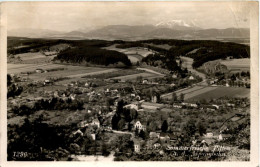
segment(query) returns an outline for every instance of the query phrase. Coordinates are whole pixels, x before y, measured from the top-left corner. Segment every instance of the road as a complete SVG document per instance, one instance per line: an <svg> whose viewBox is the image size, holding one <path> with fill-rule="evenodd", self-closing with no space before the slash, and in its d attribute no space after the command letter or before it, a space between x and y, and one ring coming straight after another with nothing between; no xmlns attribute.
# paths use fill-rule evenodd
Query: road
<svg viewBox="0 0 260 167"><path fill-rule="evenodd" d="M202 78L202 81L198 83L196 83L196 85L203 86L208 86L207 82L206 81L206 75L194 69L193 69L192 65L193 63L193 59L188 57L180 56L182 57L180 57L183 62L183 64L182 62L183 66L187 68L187 70L196 75L197 75ZM179 93L178 92L193 88L194 86L190 87L188 87L175 91L176 92L174 93ZM171 95L172 94L175 92L171 92L172 93L168 93L161 95L161 98L164 98Z"/></svg>
<svg viewBox="0 0 260 167"><path fill-rule="evenodd" d="M164 76L164 75L158 72L154 71L150 69L142 68L137 68L137 70L142 70L152 73L159 75Z"/></svg>
<svg viewBox="0 0 260 167"><path fill-rule="evenodd" d="M183 62L183 64L182 62L183 66L187 68L188 70L189 71L194 74L199 76L200 77L204 80L206 80L206 78L205 74L202 73L194 69L193 69L192 65L193 63L193 59L188 57L180 56L182 57L180 57Z"/></svg>

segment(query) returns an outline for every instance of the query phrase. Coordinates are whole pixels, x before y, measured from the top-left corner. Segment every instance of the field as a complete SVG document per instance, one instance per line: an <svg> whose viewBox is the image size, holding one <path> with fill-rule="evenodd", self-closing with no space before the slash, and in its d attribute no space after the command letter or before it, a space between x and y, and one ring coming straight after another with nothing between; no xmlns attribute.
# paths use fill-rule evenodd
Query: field
<svg viewBox="0 0 260 167"><path fill-rule="evenodd" d="M119 69L109 68L92 67L76 66L69 65L51 64L38 64L40 65L34 64L8 64L8 73L11 74L18 74L22 72L35 72L36 69L39 68L46 70L61 68L64 68L64 70L61 70L44 73L33 73L28 76L29 78L34 80L37 81L46 79L48 77L63 77L74 78L78 78L90 75L94 75L116 71Z"/></svg>
<svg viewBox="0 0 260 167"><path fill-rule="evenodd" d="M126 80L124 81L129 80L136 80L138 76L141 76L143 78L147 78L151 79L152 78L156 78L160 77L160 76L153 73L145 72L142 73L129 75L128 75L116 77L111 78L109 79L113 79Z"/></svg>
<svg viewBox="0 0 260 167"><path fill-rule="evenodd" d="M219 61L226 66L227 66L228 69L232 71L230 72L235 71L250 71L250 59L248 58L242 58L244 59L239 59L223 60Z"/></svg>
<svg viewBox="0 0 260 167"><path fill-rule="evenodd" d="M49 56L45 56L43 53L39 52L35 52L37 53L28 53L18 54L14 55L14 58L8 58L8 61L11 62L18 62L19 58L20 59L19 63L28 64L44 63L48 63L49 62L56 56L55 53L57 52L46 52L46 54L53 54Z"/></svg>
<svg viewBox="0 0 260 167"><path fill-rule="evenodd" d="M148 56L150 54L154 53L154 51L149 51L145 48L141 47L135 47L123 49L121 48L116 48L116 45L112 45L108 47L103 48L109 50L113 50L126 54L132 63L136 63L137 61L141 61L142 58Z"/></svg>
<svg viewBox="0 0 260 167"><path fill-rule="evenodd" d="M167 50L168 50L174 46L171 46L167 44L159 44L161 45L157 44L148 44L148 45L160 48Z"/></svg>
<svg viewBox="0 0 260 167"><path fill-rule="evenodd" d="M224 96L231 97L250 97L250 89L239 87L222 87L204 86L195 86L193 87L180 90L179 90L175 92L177 96L180 96L180 94L184 94L184 100L186 101L193 102L198 100L207 99L207 100L210 99L224 97ZM172 98L172 94L167 94L167 95L162 98L170 99Z"/></svg>
<svg viewBox="0 0 260 167"><path fill-rule="evenodd" d="M201 93L196 94L198 95L188 95L188 97L184 99L188 101L195 101L205 99L210 99L224 97L224 96L231 97L246 97L250 98L250 89L246 88L238 87L216 87L218 88L214 89Z"/></svg>

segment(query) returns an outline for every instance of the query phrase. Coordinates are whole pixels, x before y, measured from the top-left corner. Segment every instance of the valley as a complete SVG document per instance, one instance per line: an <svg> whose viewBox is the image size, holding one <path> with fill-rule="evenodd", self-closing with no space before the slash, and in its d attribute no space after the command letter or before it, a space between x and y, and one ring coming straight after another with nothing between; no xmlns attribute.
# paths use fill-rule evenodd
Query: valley
<svg viewBox="0 0 260 167"><path fill-rule="evenodd" d="M174 147L185 146L189 147L194 141L197 148L206 142L211 152L216 144L224 144L240 152L248 149L250 145L246 136L241 134L248 134L250 114L250 74L248 70L250 65L248 52L249 46L232 43L224 43L216 41L191 41L171 39L153 39L136 41L76 40L54 39L15 38L9 37L8 52L7 78L8 94L8 161L27 160L62 161L66 160L85 161L128 161L145 159L153 161L162 160L198 160L194 157L182 158L183 151L179 149L173 157ZM200 68L210 66L205 64L217 61L231 71L219 72L213 71L210 75ZM200 157L199 160L207 160L221 161L233 157L231 155L224 157ZM34 156L20 157L14 156L13 152L18 152L25 151ZM239 72L231 72L236 70L240 68ZM247 142L240 143L241 139ZM247 155L243 160L248 160ZM226 150L225 154L231 153ZM218 48L213 47L218 44ZM237 119L227 119L233 117Z"/></svg>

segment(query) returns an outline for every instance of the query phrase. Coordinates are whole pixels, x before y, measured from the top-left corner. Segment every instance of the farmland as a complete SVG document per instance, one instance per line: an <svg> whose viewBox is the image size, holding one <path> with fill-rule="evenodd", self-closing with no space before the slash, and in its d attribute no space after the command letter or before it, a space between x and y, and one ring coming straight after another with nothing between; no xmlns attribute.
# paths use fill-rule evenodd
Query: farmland
<svg viewBox="0 0 260 167"><path fill-rule="evenodd" d="M43 63L47 63L51 62L52 59L56 56L55 53L57 52L46 52L46 54L50 54L50 56L46 56L45 53L37 52L33 53L27 53L17 54L9 57L8 60L9 63L13 63L13 62L25 64L34 64Z"/></svg>
<svg viewBox="0 0 260 167"><path fill-rule="evenodd" d="M147 72L143 72L143 73L128 75L122 76L111 78L111 79L126 80L124 81L129 80L136 80L138 76L139 77L146 78L152 79L150 78L157 78L161 76L159 75L155 75L157 74Z"/></svg>
<svg viewBox="0 0 260 167"><path fill-rule="evenodd" d="M152 43L147 45L157 47L163 49L168 50L174 46L171 46L167 44L154 44Z"/></svg>
<svg viewBox="0 0 260 167"><path fill-rule="evenodd" d="M103 48L109 50L113 50L126 54L132 63L136 63L137 61L141 61L142 58L148 56L148 55L153 53L155 52L150 50L150 51L145 48L141 47L133 47L124 49L120 48L116 48L116 45L112 45L108 47Z"/></svg>
<svg viewBox="0 0 260 167"><path fill-rule="evenodd" d="M185 99L185 100L190 101L195 101L205 99L213 99L222 97L226 96L227 97L242 97L242 98L246 97L250 98L250 89L245 88L233 87L217 87L216 89L212 89L205 92L201 92L201 91L198 93L196 95L194 91L194 94L189 94Z"/></svg>
<svg viewBox="0 0 260 167"><path fill-rule="evenodd" d="M226 66L227 66L228 69L232 72L237 71L235 72L240 71L250 71L250 59L248 58L244 58L242 59L237 59L225 60L221 60L220 63Z"/></svg>
<svg viewBox="0 0 260 167"><path fill-rule="evenodd" d="M213 99L227 96L228 97L250 97L250 89L237 87L226 87L208 86L195 86L193 87L179 90L175 92L177 96L180 96L180 94L184 94L184 100L189 102L196 101L204 99ZM163 96L164 98L171 99L172 95L173 94L168 94L165 96Z"/></svg>
<svg viewBox="0 0 260 167"><path fill-rule="evenodd" d="M13 74L18 74L22 72L25 73L29 72L31 73L28 77L31 79L40 81L45 79L49 77L63 77L74 78L86 76L90 75L94 75L111 72L116 71L117 71L117 69L111 68L89 67L79 66L66 65L54 64L38 64L40 65L34 64L8 64L8 73ZM51 71L46 73L35 73L36 68L40 68L44 70L48 70L55 69L59 68L64 70Z"/></svg>

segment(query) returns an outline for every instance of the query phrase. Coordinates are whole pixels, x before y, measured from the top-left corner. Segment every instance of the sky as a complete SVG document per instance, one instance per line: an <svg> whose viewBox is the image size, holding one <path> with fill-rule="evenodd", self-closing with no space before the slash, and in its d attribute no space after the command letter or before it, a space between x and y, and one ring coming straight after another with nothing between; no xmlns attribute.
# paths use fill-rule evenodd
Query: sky
<svg viewBox="0 0 260 167"><path fill-rule="evenodd" d="M148 2L10 2L6 3L7 15L7 25L8 30L19 29L45 29L65 32L83 30L90 30L109 25L154 25L162 21L181 20L189 22L193 22L198 26L202 28L227 28L232 27L249 28L250 18L250 2L153 2Z"/></svg>

